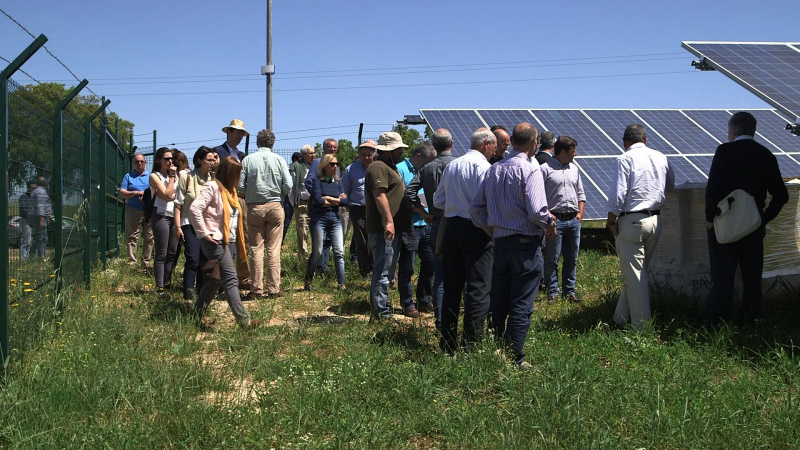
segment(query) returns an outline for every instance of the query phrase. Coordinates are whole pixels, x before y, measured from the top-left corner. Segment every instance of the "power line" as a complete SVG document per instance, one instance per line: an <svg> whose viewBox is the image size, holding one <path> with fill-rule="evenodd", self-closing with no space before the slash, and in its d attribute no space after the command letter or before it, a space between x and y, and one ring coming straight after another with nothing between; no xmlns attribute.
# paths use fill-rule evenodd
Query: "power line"
<svg viewBox="0 0 800 450"><path fill-rule="evenodd" d="M54 54L45 46L43 45L44 50L52 57L65 69L71 74L76 81L81 82L82 80L70 69ZM31 33L28 29L1 8L0 7L0 11L3 14L28 34L32 38L36 39L36 36ZM86 89L90 92L97 97L100 97L88 87Z"/></svg>
<svg viewBox="0 0 800 450"><path fill-rule="evenodd" d="M295 133L311 131L328 130L346 128L357 128L360 124L355 124L351 125L333 126L299 130L281 131L273 131L277 135L282 135L290 133ZM213 138L202 140L192 141L178 142L170 145L177 145L199 143L214 141L221 138L218 136ZM364 124L370 126L384 126L388 124ZM285 139L302 139L306 137L289 137ZM314 137L320 137L318 136L311 136Z"/></svg>
<svg viewBox="0 0 800 450"><path fill-rule="evenodd" d="M312 91L335 90L353 90L387 88L420 87L457 85L469 85L499 83L511 83L541 81L550 81L599 78L614 78L657 75L680 74L690 74L695 72L687 71L665 71L663 72L650 72L623 74L594 75L559 77L551 77L520 79L450 82L377 85L361 86L342 86L310 88L275 89L274 92L289 92ZM139 96L196 95L225 94L256 93L264 93L264 90L239 90L236 91L181 92L159 93L114 94L115 97Z"/></svg>
<svg viewBox="0 0 800 450"><path fill-rule="evenodd" d="M41 84L41 82L20 68L19 71L31 79L38 84ZM0 59L10 64L11 64L12 61L9 60L1 56L0 55Z"/></svg>

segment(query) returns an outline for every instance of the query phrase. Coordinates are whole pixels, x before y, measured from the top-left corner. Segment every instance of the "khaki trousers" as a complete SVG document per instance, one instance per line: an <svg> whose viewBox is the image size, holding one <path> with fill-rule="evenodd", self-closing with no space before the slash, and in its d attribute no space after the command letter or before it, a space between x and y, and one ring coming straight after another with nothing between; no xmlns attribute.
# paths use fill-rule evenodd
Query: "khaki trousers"
<svg viewBox="0 0 800 450"><path fill-rule="evenodd" d="M152 228L143 211L139 211L133 208L126 207L125 212L125 224L127 240L127 250L130 263L136 263L137 259L137 253L138 241L143 229L144 231L144 240L142 252L142 260L143 264L149 264L151 260L154 246L154 238Z"/></svg>
<svg viewBox="0 0 800 450"><path fill-rule="evenodd" d="M281 280L280 275L281 268L280 255L284 217L283 205L279 202L267 202L269 203L248 204L247 226L248 242L251 253L251 293L258 295L263 294L264 262L264 252L266 246L267 258L267 284L266 289L268 294L275 294L279 292Z"/></svg>
<svg viewBox="0 0 800 450"><path fill-rule="evenodd" d="M643 329L645 323L651 320L651 310L649 298L648 275L649 264L655 249L661 230L659 216L648 216L644 214L628 214L618 219L618 235L616 239L616 247L620 257L620 261L623 286L613 319L617 324L622 325L630 323L639 330Z"/></svg>
<svg viewBox="0 0 800 450"><path fill-rule="evenodd" d="M309 233L310 219L308 208L309 208L308 202L303 204L295 205L295 214L294 212L296 227L298 249L302 260L307 260L309 253L309 241L310 237Z"/></svg>

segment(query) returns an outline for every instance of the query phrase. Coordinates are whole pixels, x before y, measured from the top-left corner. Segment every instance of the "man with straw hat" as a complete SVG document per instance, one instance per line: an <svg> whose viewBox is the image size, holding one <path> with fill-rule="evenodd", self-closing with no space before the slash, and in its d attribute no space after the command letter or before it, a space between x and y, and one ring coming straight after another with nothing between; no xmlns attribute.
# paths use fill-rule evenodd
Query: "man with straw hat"
<svg viewBox="0 0 800 450"><path fill-rule="evenodd" d="M226 142L212 149L219 155L221 161L228 156L232 156L240 161L244 158L244 153L238 150L238 146L244 137L249 135L245 128L245 125L243 121L239 119L233 119L230 123L230 125L222 128L222 130L227 136Z"/></svg>

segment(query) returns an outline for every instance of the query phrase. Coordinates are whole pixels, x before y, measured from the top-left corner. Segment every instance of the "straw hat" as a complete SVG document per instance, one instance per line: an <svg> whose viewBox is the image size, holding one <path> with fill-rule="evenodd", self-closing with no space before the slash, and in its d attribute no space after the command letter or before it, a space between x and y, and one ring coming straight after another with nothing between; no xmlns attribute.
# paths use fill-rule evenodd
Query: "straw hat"
<svg viewBox="0 0 800 450"><path fill-rule="evenodd" d="M226 133L231 129L233 129L240 130L244 132L246 136L249 136L249 132L245 129L245 125L244 122L239 119L233 119L230 124L229 126L221 128L223 132Z"/></svg>
<svg viewBox="0 0 800 450"><path fill-rule="evenodd" d="M401 137L399 133L395 132L385 132L380 135L376 149L382 151L392 151L398 148L408 148L407 144L404 144Z"/></svg>

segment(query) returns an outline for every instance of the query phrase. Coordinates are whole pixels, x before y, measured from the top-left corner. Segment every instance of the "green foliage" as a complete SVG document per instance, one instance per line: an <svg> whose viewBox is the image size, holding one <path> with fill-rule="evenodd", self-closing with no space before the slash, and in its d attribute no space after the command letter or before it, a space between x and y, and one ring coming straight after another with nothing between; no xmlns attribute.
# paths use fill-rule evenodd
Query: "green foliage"
<svg viewBox="0 0 800 450"><path fill-rule="evenodd" d="M404 144L408 145L408 149L404 152L406 157L410 156L413 149L424 141L418 130L417 130L406 125L398 124L395 130L397 132L400 134Z"/></svg>
<svg viewBox="0 0 800 450"><path fill-rule="evenodd" d="M342 170L351 164L358 156L358 155L351 140L345 139L338 139L338 148L337 157L339 164L340 170ZM317 153L317 158L322 158L323 152L322 143L315 143L315 149Z"/></svg>

